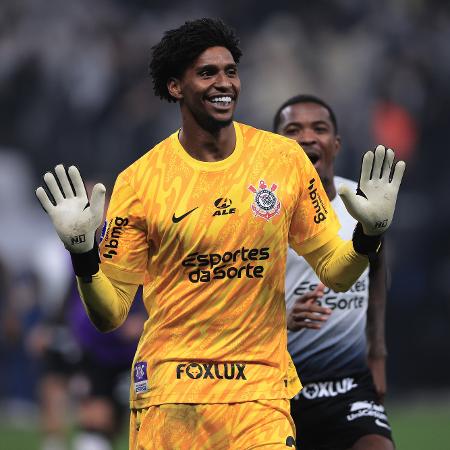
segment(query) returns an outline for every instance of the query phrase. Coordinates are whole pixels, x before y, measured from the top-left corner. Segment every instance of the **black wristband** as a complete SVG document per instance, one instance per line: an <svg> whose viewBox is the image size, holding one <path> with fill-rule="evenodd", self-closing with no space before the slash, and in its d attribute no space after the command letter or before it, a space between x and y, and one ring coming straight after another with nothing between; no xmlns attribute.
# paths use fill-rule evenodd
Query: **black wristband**
<svg viewBox="0 0 450 450"><path fill-rule="evenodd" d="M98 250L98 244L94 239L94 247L90 251L83 253L70 253L72 261L72 263L76 276L81 277L83 281L90 282L92 281L92 275L96 274L99 270L99 266L100 260Z"/></svg>
<svg viewBox="0 0 450 450"><path fill-rule="evenodd" d="M382 241L381 235L373 236L369 236L364 234L363 229L361 223L358 222L354 230L352 239L354 250L358 253L370 256L375 253L376 253L379 248Z"/></svg>

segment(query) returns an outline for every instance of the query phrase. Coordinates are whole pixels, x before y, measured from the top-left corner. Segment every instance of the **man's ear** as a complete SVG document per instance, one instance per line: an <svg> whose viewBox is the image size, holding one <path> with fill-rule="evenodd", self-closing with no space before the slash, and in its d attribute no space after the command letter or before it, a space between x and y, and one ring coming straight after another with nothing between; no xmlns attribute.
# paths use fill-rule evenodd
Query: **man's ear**
<svg viewBox="0 0 450 450"><path fill-rule="evenodd" d="M335 147L334 156L335 156L340 152L341 146L341 139L340 135L336 135L335 138Z"/></svg>
<svg viewBox="0 0 450 450"><path fill-rule="evenodd" d="M182 99L183 97L180 80L176 78L170 78L167 82L167 88L170 95L178 101Z"/></svg>

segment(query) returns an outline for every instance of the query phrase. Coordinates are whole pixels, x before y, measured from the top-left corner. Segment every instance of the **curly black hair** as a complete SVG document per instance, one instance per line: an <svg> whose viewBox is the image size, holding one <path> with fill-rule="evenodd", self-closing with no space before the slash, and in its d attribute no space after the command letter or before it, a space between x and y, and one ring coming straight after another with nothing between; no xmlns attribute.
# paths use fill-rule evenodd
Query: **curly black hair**
<svg viewBox="0 0 450 450"><path fill-rule="evenodd" d="M228 48L234 59L237 65L243 53L239 47L239 41L234 30L219 19L202 18L194 21L188 21L177 29L167 31L159 43L152 47L152 57L149 67L149 73L153 81L153 88L155 95L170 102L176 102L176 99L171 96L167 88L167 81L172 77L179 78L189 66L202 52L211 47L218 46Z"/></svg>
<svg viewBox="0 0 450 450"><path fill-rule="evenodd" d="M302 103L314 103L322 106L327 109L332 123L334 127L335 134L339 133L338 132L338 126L336 116L332 108L323 100L313 95L302 94L292 97L287 100L280 106L275 114L273 122L273 131L276 133L279 127L281 119L281 112L287 107L295 104Z"/></svg>

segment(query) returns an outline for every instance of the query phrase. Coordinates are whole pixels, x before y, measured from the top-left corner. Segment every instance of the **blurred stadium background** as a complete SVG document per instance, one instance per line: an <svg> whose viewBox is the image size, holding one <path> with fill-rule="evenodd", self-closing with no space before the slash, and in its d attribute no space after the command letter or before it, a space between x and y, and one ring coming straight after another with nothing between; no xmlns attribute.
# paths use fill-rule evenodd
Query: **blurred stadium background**
<svg viewBox="0 0 450 450"><path fill-rule="evenodd" d="M450 5L448 0L321 0L306 2L284 0L259 2L175 0L169 3L161 0L79 0L67 3L61 0L1 0L0 7L0 353L0 448L31 450L39 448L39 416L36 393L41 367L32 332L34 325L57 311L72 275L66 255L33 195L43 173L58 163L76 164L86 178L104 182L110 189L117 173L179 126L178 108L155 99L147 72L151 46L158 41L164 31L191 19L205 16L220 17L237 29L244 53L240 68L243 86L236 119L269 130L273 115L280 103L296 93L313 93L323 98L335 108L344 145L338 163L338 174L356 179L361 155L379 142L392 146L408 165L394 226L388 236L391 282L387 312L388 372L389 390L387 404L399 450L450 450L450 285L449 182L447 165L450 161ZM116 449L126 449L125 431Z"/></svg>

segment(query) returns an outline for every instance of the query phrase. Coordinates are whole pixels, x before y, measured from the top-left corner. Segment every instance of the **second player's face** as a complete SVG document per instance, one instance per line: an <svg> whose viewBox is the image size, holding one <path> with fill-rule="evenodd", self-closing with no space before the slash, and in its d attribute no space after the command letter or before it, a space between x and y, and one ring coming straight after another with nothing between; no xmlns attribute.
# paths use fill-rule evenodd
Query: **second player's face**
<svg viewBox="0 0 450 450"><path fill-rule="evenodd" d="M277 131L281 134L297 141L302 147L314 165L321 179L331 179L333 175L334 161L336 155L340 147L340 138L335 132L328 110L324 107L318 104L312 103L300 103L291 105L283 109L280 116L280 124Z"/></svg>
<svg viewBox="0 0 450 450"><path fill-rule="evenodd" d="M231 123L239 94L240 90L240 81L236 64L229 50L223 47L211 47L201 53L198 57L184 73L180 81L180 86L183 98L182 103L202 126L220 127Z"/></svg>

